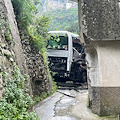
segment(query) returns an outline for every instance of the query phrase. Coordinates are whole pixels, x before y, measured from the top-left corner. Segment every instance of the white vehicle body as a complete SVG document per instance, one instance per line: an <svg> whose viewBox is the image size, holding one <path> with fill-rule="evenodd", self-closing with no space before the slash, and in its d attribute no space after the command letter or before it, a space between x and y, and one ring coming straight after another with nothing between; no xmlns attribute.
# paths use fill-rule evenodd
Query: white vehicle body
<svg viewBox="0 0 120 120"><path fill-rule="evenodd" d="M79 35L71 33L72 32L64 31L50 31L49 33L51 37L50 38L48 41L48 47L47 45L48 50L49 66L49 67L51 71L56 73L54 77L55 77L57 82L64 82L68 80L70 80L74 82L78 82L81 83L86 82L87 76L86 68L85 70L84 68L86 67L85 60L85 55L83 46L81 44L79 37ZM65 78L66 79L61 79L61 78Z"/></svg>
<svg viewBox="0 0 120 120"><path fill-rule="evenodd" d="M48 57L63 57L67 58L67 70L65 70L69 73L71 69L71 65L73 61L73 41L72 43L73 37L75 39L79 39L79 35L71 33L72 32L64 31L51 31L49 32L51 35L55 34L53 35L62 36L68 36L68 50L58 50L48 49Z"/></svg>

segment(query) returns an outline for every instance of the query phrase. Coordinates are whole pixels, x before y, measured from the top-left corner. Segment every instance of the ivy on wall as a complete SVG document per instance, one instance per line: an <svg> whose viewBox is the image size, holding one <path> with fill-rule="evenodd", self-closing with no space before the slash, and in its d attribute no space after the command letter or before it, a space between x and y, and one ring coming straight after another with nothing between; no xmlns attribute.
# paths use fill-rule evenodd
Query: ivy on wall
<svg viewBox="0 0 120 120"><path fill-rule="evenodd" d="M27 87L28 85L24 83L29 83L28 80L28 79L27 75L23 76L20 72L19 68L16 66L14 66L14 69L13 74L11 78L7 79L6 78L7 73L4 73L3 71L2 75L4 78L4 84L5 92L4 96L0 100L0 120L6 120L10 119L11 120L11 119L18 120L39 120L39 118L34 112L30 112L30 107L32 106L33 102L32 98L30 97L28 93L29 89Z"/></svg>

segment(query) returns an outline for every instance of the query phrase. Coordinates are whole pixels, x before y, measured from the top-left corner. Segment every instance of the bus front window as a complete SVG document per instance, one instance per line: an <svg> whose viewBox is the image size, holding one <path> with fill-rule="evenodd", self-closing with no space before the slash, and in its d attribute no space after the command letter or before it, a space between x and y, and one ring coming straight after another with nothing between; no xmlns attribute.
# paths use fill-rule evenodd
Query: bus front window
<svg viewBox="0 0 120 120"><path fill-rule="evenodd" d="M48 49L61 50L68 50L68 37L66 36L56 36L58 37L51 36L49 40L48 39L48 43L47 47Z"/></svg>

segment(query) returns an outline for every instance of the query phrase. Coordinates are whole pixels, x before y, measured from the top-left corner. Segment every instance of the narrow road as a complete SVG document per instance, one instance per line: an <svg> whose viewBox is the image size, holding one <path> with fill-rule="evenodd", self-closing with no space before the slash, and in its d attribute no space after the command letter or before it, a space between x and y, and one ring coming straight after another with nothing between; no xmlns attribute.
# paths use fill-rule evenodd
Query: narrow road
<svg viewBox="0 0 120 120"><path fill-rule="evenodd" d="M90 110L87 107L87 100L88 94L87 90L81 90L77 91L73 90L59 90L51 96L41 102L34 107L35 110L40 117L40 120L119 120L118 117L101 118L96 115L92 114Z"/></svg>

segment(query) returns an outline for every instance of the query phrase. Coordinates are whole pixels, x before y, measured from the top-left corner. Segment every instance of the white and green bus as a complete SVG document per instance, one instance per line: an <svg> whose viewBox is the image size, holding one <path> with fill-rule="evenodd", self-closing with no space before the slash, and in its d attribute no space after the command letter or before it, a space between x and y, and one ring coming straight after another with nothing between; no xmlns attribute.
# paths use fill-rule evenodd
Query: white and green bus
<svg viewBox="0 0 120 120"><path fill-rule="evenodd" d="M64 31L50 31L49 34L50 34L50 38L49 38L47 47L48 49L49 67L51 71L56 73L55 77L57 77L58 82L63 82L68 79L73 81L74 82L85 82L86 80L86 71L85 67L86 67L85 59L85 55L84 50L81 44L79 37L79 35L71 33L72 32ZM66 79L61 79L62 78L68 78ZM58 79L59 77L60 79Z"/></svg>

